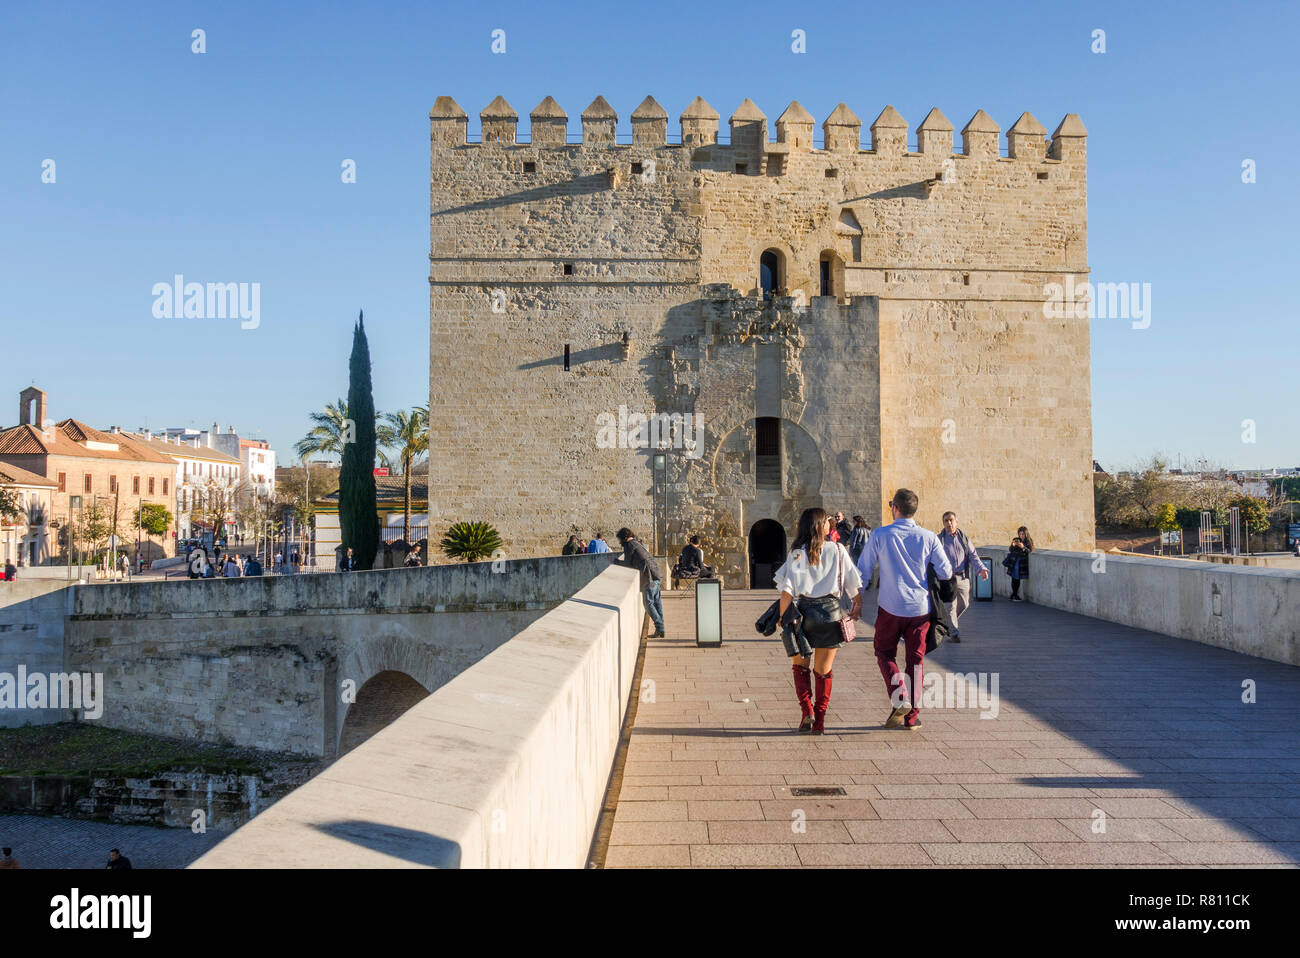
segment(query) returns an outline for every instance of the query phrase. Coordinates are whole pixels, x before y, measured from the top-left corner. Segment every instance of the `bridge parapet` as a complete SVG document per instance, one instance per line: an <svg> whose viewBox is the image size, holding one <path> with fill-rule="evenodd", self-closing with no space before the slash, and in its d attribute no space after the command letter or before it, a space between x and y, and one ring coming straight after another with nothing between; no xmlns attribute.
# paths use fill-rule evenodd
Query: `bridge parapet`
<svg viewBox="0 0 1300 958"><path fill-rule="evenodd" d="M644 614L637 573L612 566L573 596L216 846L191 868L584 867L618 743L643 630Z"/></svg>
<svg viewBox="0 0 1300 958"><path fill-rule="evenodd" d="M1029 560L1029 578L1021 593L1039 604L1292 665L1300 665L1300 570L1227 566L1190 560L1045 550L1035 550ZM1007 548L982 546L979 551L990 566L995 595L1009 596L1010 580L1000 565Z"/></svg>

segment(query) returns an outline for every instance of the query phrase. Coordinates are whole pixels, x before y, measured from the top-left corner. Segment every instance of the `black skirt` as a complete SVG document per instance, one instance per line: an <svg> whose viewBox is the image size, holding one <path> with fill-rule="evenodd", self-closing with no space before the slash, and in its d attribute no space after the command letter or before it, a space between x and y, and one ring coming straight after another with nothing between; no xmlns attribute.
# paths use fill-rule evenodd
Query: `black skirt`
<svg viewBox="0 0 1300 958"><path fill-rule="evenodd" d="M829 595L820 597L802 597L796 600L801 617L801 627L808 644L815 649L835 649L847 644L844 639L840 621L844 614L836 595Z"/></svg>

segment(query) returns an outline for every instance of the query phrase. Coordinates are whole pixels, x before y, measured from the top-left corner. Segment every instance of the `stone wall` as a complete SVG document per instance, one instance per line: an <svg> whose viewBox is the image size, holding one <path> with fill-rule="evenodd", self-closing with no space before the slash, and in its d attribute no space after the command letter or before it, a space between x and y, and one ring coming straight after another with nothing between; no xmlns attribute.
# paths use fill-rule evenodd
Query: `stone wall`
<svg viewBox="0 0 1300 958"><path fill-rule="evenodd" d="M751 529L758 520L777 520L791 533L802 509L813 504L885 520L884 502L898 485L917 490L927 526L952 507L978 535L1000 539L1005 529L1028 523L1047 545L1084 549L1093 541L1088 321L1048 319L1043 308L1047 283L1087 279L1085 132L1068 116L1051 140L1027 113L1008 134L1009 157L1000 157L998 127L981 112L964 131L962 152L954 152L952 127L936 110L919 130L920 151L908 151L906 122L887 109L872 129L870 150L860 149L861 122L842 107L825 126L828 149L814 149L813 121L794 103L776 124L777 142L769 142L768 121L748 100L732 119L732 143L718 143L716 113L698 99L682 120L683 144L665 142L666 115L649 99L633 122L635 144L618 146L608 134L616 121L602 101L583 126L601 133L565 146L563 111L549 101L534 119L539 133L530 143L517 143L514 112L499 99L485 115L483 142L467 142L465 113L442 97L431 116L431 429L430 488L439 488L437 522L482 517L498 526L512 556L556 553L570 532L611 531L624 524L675 556L690 534L702 534L707 558L733 584L748 585ZM629 413L691 415L702 421L703 441L692 449L672 438L659 474L650 448L607 448L597 441L600 415ZM757 483L754 420L780 419L780 482ZM779 258L777 288L767 301L759 296L759 258L769 249ZM820 297L822 260L832 287Z"/></svg>
<svg viewBox="0 0 1300 958"><path fill-rule="evenodd" d="M66 581L58 580L19 578L12 582L0 582L0 673L17 679L20 667L25 667L27 674L38 673L48 674L65 671L64 654L64 617L70 610L71 592ZM24 708L0 707L0 728L56 723L72 718L68 710L56 708Z"/></svg>
<svg viewBox="0 0 1300 958"><path fill-rule="evenodd" d="M314 765L291 766L263 774L211 774L200 771L158 771L146 777L114 775L0 776L0 812L11 814L41 814L106 821L121 824L144 824L188 829L201 822L205 829L231 832L311 777L319 769Z"/></svg>
<svg viewBox="0 0 1300 958"><path fill-rule="evenodd" d="M1151 558L1035 549L1029 560L1029 577L1020 589L1030 602L1293 665L1300 663L1300 571L1237 567L1180 559ZM1000 565L1007 547L984 547L980 550L991 569L995 596L1009 596L1010 580Z"/></svg>
<svg viewBox="0 0 1300 958"><path fill-rule="evenodd" d="M50 610L31 602L0 608L0 624L31 637L5 646L7 658L26 662L55 661L68 670L103 674L103 722L106 726L202 741L332 757L355 696L370 678L385 671L403 672L429 692L441 686L608 568L610 557L594 555L343 574L74 586L52 596L67 617L47 615L49 639L22 624Z"/></svg>
<svg viewBox="0 0 1300 958"><path fill-rule="evenodd" d="M637 574L630 569L613 567L519 634L198 859L192 868L243 868L584 867L607 786L631 690L645 619Z"/></svg>

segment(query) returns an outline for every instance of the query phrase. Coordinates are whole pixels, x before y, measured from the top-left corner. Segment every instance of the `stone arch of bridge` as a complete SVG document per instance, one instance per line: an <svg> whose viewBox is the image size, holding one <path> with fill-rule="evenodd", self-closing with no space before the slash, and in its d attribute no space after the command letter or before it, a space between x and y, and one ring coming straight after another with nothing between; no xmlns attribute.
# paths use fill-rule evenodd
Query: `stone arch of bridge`
<svg viewBox="0 0 1300 958"><path fill-rule="evenodd" d="M345 652L340 659L338 673L340 699L336 722L338 754L343 754L397 717L445 682L445 666L440 668L437 650L421 642L408 630L395 623L382 623L377 632L347 643ZM349 702L343 696L349 689L354 700Z"/></svg>

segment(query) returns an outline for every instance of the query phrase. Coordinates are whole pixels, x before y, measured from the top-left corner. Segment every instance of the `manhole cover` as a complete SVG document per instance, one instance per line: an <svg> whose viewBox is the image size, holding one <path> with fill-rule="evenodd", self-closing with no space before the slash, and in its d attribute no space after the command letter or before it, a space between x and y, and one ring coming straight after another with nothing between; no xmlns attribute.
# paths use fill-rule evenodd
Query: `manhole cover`
<svg viewBox="0 0 1300 958"><path fill-rule="evenodd" d="M818 787L792 787L790 791L793 797L809 797L846 796L846 792L843 787L833 786L820 786Z"/></svg>

